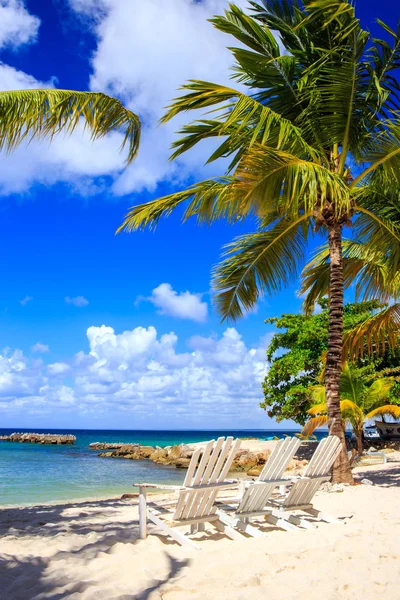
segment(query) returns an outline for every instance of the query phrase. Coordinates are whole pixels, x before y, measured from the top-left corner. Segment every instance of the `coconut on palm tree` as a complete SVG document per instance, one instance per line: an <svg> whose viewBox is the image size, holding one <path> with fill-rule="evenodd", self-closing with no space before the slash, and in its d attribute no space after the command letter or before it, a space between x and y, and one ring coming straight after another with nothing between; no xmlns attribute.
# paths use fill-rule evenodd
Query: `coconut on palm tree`
<svg viewBox="0 0 400 600"><path fill-rule="evenodd" d="M341 375L340 384L341 401L340 405L343 422L343 427L350 423L357 441L357 449L360 456L363 450L363 429L365 422L379 416L383 418L386 414L395 418L400 417L400 406L390 403L390 393L395 381L389 377L378 378L369 383L363 376L363 369L357 368L346 362ZM310 390L311 406L307 412L312 418L307 422L302 431L302 435L309 436L318 428L326 425L328 421L325 386L312 386Z"/></svg>
<svg viewBox="0 0 400 600"><path fill-rule="evenodd" d="M203 222L224 219L233 224L250 216L256 217L258 229L233 241L226 250L224 259L214 272L217 309L223 319L236 319L255 305L262 294L273 294L295 279L305 257L309 239L316 231L327 239L329 251L329 336L325 380L329 431L343 441L343 451L334 467L334 481L353 481L345 447L340 406L340 383L343 335L343 267L342 244L343 229L351 225L354 236L380 249L391 247L391 269L396 270L400 256L400 229L384 216L381 195L400 191L400 153L399 86L392 73L400 64L400 31L395 32L380 22L389 42L374 38L362 28L350 0L266 0L252 3L252 17L231 3L225 15L210 19L217 29L232 36L239 44L230 48L234 59L234 87L201 81L191 81L184 85L182 95L174 100L163 119L167 121L178 114L200 109L210 109L208 116L183 126L181 138L175 142L172 158L178 157L204 139L214 138L218 145L208 161L230 157L230 165L221 176L198 183L184 190L132 208L121 227L129 231L156 225L159 219L185 203L184 220L192 216Z"/></svg>
<svg viewBox="0 0 400 600"><path fill-rule="evenodd" d="M112 131L121 131L124 135L121 148L128 147L127 161L128 165L134 158L138 149L140 138L140 121L138 116L124 107L120 101L102 93L52 89L30 89L25 90L6 91L0 92L0 149L11 151L24 141L28 142L34 138L52 139L54 135L63 132L70 134L83 122L85 129L89 130L92 139L100 138Z"/></svg>

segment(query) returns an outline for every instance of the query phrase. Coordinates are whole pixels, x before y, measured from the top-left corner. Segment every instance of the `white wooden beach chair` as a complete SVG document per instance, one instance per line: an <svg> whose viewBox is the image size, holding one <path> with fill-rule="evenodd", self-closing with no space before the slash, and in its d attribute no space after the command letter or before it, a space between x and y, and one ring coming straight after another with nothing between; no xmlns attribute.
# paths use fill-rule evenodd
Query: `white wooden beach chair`
<svg viewBox="0 0 400 600"><path fill-rule="evenodd" d="M320 521L342 523L342 522L314 508L312 500L322 483L330 480L332 467L341 450L341 440L336 436L329 436L321 441L307 466L303 476L296 480L286 496L283 500L270 500L269 505L274 507L273 516L279 519L286 520L290 523L306 528L313 528L311 521L294 514L287 515L288 512L298 511L306 513L314 517L315 520Z"/></svg>
<svg viewBox="0 0 400 600"><path fill-rule="evenodd" d="M239 483L225 480L240 445L240 440L234 440L231 436L226 439L222 437L216 441L212 440L203 448L199 448L193 453L183 485L178 486L138 483L132 485L139 487L139 520L140 538L144 540L147 536L147 520L151 521L182 545L187 545L200 549L195 543L182 533L175 530L175 527L190 526L190 532L203 531L207 522L211 523L217 530L225 533L233 539L241 537L239 533L235 531L221 521L216 511L215 500L219 492L230 487L236 487ZM146 492L149 488L165 490L174 490L179 492L174 511L167 511L165 506L155 504L147 506Z"/></svg>
<svg viewBox="0 0 400 600"><path fill-rule="evenodd" d="M267 508L268 501L276 488L282 486L286 486L292 480L283 478L283 474L301 444L301 440L295 437L289 437L278 441L257 480L249 483L238 503L235 507L232 500L221 506L218 513L222 522L254 537L263 536L262 532L250 524L251 519L256 517L265 516L267 521L284 529L288 530L296 528L293 524L272 514L271 507Z"/></svg>

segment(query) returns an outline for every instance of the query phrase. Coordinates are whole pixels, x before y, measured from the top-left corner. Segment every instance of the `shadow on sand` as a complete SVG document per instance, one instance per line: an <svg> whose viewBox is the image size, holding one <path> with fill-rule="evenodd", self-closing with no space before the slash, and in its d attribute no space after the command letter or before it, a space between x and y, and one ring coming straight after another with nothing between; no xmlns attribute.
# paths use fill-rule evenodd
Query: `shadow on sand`
<svg viewBox="0 0 400 600"><path fill-rule="evenodd" d="M355 476L357 480L368 479L375 485L378 485L384 487L400 487L400 466L395 466L389 463L390 468L386 468L369 470L363 470L362 472L358 472Z"/></svg>
<svg viewBox="0 0 400 600"><path fill-rule="evenodd" d="M161 579L152 578L150 573L148 585L141 591L133 593L122 593L112 589L119 583L111 580L107 589L101 588L96 578L91 579L89 565L101 555L113 554L115 545L126 544L130 546L138 542L138 525L134 510L136 499L123 500L115 499L112 500L98 500L55 505L4 509L0 510L0 539L5 536L16 537L20 541L26 539L27 546L24 550L24 556L2 552L0 547L0 600L57 600L80 597L85 592L85 598L103 598L109 600L146 600L166 584L177 578L184 567L190 564L189 559L180 560L165 552L168 573ZM38 556L39 552L35 552L35 536L43 545L43 539L59 536L60 544L50 556ZM63 567L66 561L77 561L72 580L70 568L67 575ZM63 549L66 535L74 536L72 544L68 544L68 549ZM131 571L134 578L135 572L133 563ZM130 520L130 507L132 507L132 520Z"/></svg>

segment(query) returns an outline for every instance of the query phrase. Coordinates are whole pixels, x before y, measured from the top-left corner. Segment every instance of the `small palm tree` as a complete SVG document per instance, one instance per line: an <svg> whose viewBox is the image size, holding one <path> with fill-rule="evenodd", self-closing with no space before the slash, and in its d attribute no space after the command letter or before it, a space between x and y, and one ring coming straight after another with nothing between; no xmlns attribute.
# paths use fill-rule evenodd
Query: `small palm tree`
<svg viewBox="0 0 400 600"><path fill-rule="evenodd" d="M208 161L230 156L231 162L225 175L195 184L187 189L132 208L120 229L130 231L157 224L160 218L186 203L185 219L194 216L201 222L211 222L222 218L233 224L251 215L257 219L258 230L235 240L227 247L224 260L214 271L217 309L223 319L236 319L256 304L262 293L273 294L293 280L305 258L309 237L318 231L328 241L330 310L325 382L329 431L342 439L343 450L334 468L334 481L353 481L345 447L340 406L340 377L342 365L344 281L342 246L344 227L351 225L355 236L377 249L391 248L391 263L396 271L400 258L400 229L384 216L382 196L400 193L400 155L399 84L392 74L400 62L400 29L396 32L380 22L391 42L374 39L360 25L350 0L265 0L251 3L254 13L250 17L232 3L224 16L211 19L216 28L236 38L240 45L231 49L235 62L234 77L248 92L204 81L191 81L183 87L184 93L174 101L163 119L164 123L179 113L208 108L209 117L187 124L182 131L183 137L175 142L172 158L178 157L204 139L211 138L221 142Z"/></svg>
<svg viewBox="0 0 400 600"><path fill-rule="evenodd" d="M12 151L24 141L28 142L34 138L53 140L53 136L61 132L70 134L75 130L82 120L86 129L90 131L92 139L101 138L111 131L119 130L125 133L121 148L128 147L127 164L133 160L137 152L140 139L140 121L138 116L127 109L116 99L102 93L74 91L55 89L33 89L0 92L0 150Z"/></svg>
<svg viewBox="0 0 400 600"><path fill-rule="evenodd" d="M385 377L376 379L369 386L362 374L362 370L346 363L342 372L340 383L341 402L340 403L344 429L347 423L351 425L357 440L357 448L360 456L363 450L363 427L365 422L377 416L389 415L395 418L400 417L400 406L387 403L390 398L390 393L394 383L393 378ZM302 431L302 435L309 436L318 428L327 424L328 420L325 390L324 386L311 386L310 393L312 405L307 412L312 418L307 422Z"/></svg>

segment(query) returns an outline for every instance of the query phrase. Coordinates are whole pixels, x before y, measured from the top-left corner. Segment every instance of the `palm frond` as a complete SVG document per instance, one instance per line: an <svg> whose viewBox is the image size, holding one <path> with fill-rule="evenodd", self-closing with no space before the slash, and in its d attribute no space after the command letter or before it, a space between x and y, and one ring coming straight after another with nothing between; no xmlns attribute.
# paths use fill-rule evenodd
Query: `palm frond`
<svg viewBox="0 0 400 600"><path fill-rule="evenodd" d="M374 381L368 389L367 394L365 401L365 408L371 407L387 399L395 383L395 379L392 377L382 377Z"/></svg>
<svg viewBox="0 0 400 600"><path fill-rule="evenodd" d="M373 64L371 83L371 87L368 97L369 101L375 94L377 99L376 104L378 109L385 108L386 102L390 110L399 111L400 107L399 97L400 87L398 80L391 74L400 67L400 23L398 23L397 32L394 31L382 21L377 18L377 22L390 37L392 44L386 40L373 38L373 44L368 53L368 58Z"/></svg>
<svg viewBox="0 0 400 600"><path fill-rule="evenodd" d="M362 182L367 181L369 176L379 169L387 184L399 185L400 181L400 124L398 116L392 115L391 118L380 124L380 131L375 131L369 135L369 142L364 145L358 156L359 161L369 165L351 182L350 187L355 188Z"/></svg>
<svg viewBox="0 0 400 600"><path fill-rule="evenodd" d="M335 198L335 202L332 208L338 218L351 210L352 203L348 188L342 178L323 166L303 159L286 152L255 144L251 150L244 156L237 168L235 174L247 185L255 200L268 197L276 206L280 206L284 213L293 217L303 211L307 212L321 209L326 202L330 202L331 198Z"/></svg>
<svg viewBox="0 0 400 600"><path fill-rule="evenodd" d="M346 362L343 367L340 382L340 391L341 397L347 401L352 401L356 405L360 404L364 388L364 383L357 369L351 366L350 363Z"/></svg>
<svg viewBox="0 0 400 600"><path fill-rule="evenodd" d="M195 121L186 126L178 132L184 136L175 141L171 147L175 150L171 156L171 160L175 159L202 140L212 137L226 138L215 152L210 157L207 162L211 162L222 156L226 157L238 153L229 168L233 168L244 154L256 143L282 150L319 162L317 151L305 141L300 130L290 121L255 99L241 92L225 86L202 81L190 81L180 89L191 91L175 100L161 120L163 124L182 111L205 108L216 105L223 105L211 112L219 114L212 119Z"/></svg>
<svg viewBox="0 0 400 600"><path fill-rule="evenodd" d="M140 140L140 121L137 115L128 110L117 100L102 93L84 92L54 89L0 91L0 149L12 150L25 140L29 141L34 137L51 139L55 135L61 132L71 134L83 120L85 128L90 131L92 139L101 138L111 131L121 131L125 133L121 148L128 147L127 163L131 162L137 154Z"/></svg>
<svg viewBox="0 0 400 600"><path fill-rule="evenodd" d="M232 3L223 16L216 16L210 20L217 29L232 36L240 42L240 47L231 47L230 49L236 60L234 68L234 78L251 89L257 91L255 98L264 104L268 104L273 110L277 109L281 115L286 117L293 121L299 113L301 108L298 103L299 97L294 85L301 75L302 69L294 57L288 53L281 55L280 48L273 30L264 23L259 22L245 13Z"/></svg>
<svg viewBox="0 0 400 600"><path fill-rule="evenodd" d="M365 353L378 355L382 354L389 348L394 348L398 345L400 332L400 304L394 304L369 318L360 325L345 333L343 343L343 355L351 357L353 360L359 357L363 357Z"/></svg>
<svg viewBox="0 0 400 600"><path fill-rule="evenodd" d="M218 219L224 218L229 222L237 222L254 212L255 206L248 194L247 186L239 179L235 177L226 177L222 178L206 180L190 187L186 190L174 193L131 208L122 224L118 229L117 234L123 230L130 232L148 227L155 228L162 217L167 217L176 209L183 204L188 203L183 215L183 222L193 216L197 216L199 222L210 223ZM264 211L264 217L268 211L268 205Z"/></svg>
<svg viewBox="0 0 400 600"><path fill-rule="evenodd" d="M356 298L365 300L374 298L385 299L396 294L396 290L400 290L400 279L390 279L387 266L388 260L379 248L349 240L343 240L343 278L345 290L356 283ZM300 294L306 294L303 304L303 308L307 314L313 311L316 302L329 294L330 274L329 247L325 245L317 249L313 259L303 268Z"/></svg>
<svg viewBox="0 0 400 600"><path fill-rule="evenodd" d="M239 237L226 247L225 258L213 271L213 288L219 292L215 298L216 309L223 319L229 318L234 320L242 316L244 310L249 310L255 305L261 294L271 294L289 283L297 272L299 262L303 260L309 222L312 214L306 214L294 220L281 219L275 226L268 230Z"/></svg>
<svg viewBox="0 0 400 600"><path fill-rule="evenodd" d="M322 427L328 423L328 416L323 415L319 415L321 416L314 417L309 420L304 426L301 433L305 436L309 436L314 433L315 430L321 427Z"/></svg>
<svg viewBox="0 0 400 600"><path fill-rule="evenodd" d="M307 410L307 413L312 416L316 416L322 414L326 414L327 410L327 407L326 402L322 402L324 403L314 405Z"/></svg>
<svg viewBox="0 0 400 600"><path fill-rule="evenodd" d="M394 405L385 405L377 408L371 411L366 415L366 419L371 419L375 417L375 416L384 415L389 415L393 417L394 418L399 418L400 416L400 406Z"/></svg>
<svg viewBox="0 0 400 600"><path fill-rule="evenodd" d="M342 416L344 422L350 422L354 429L360 429L362 426L365 419L364 413L361 407L356 403L348 399L340 400L340 408Z"/></svg>

